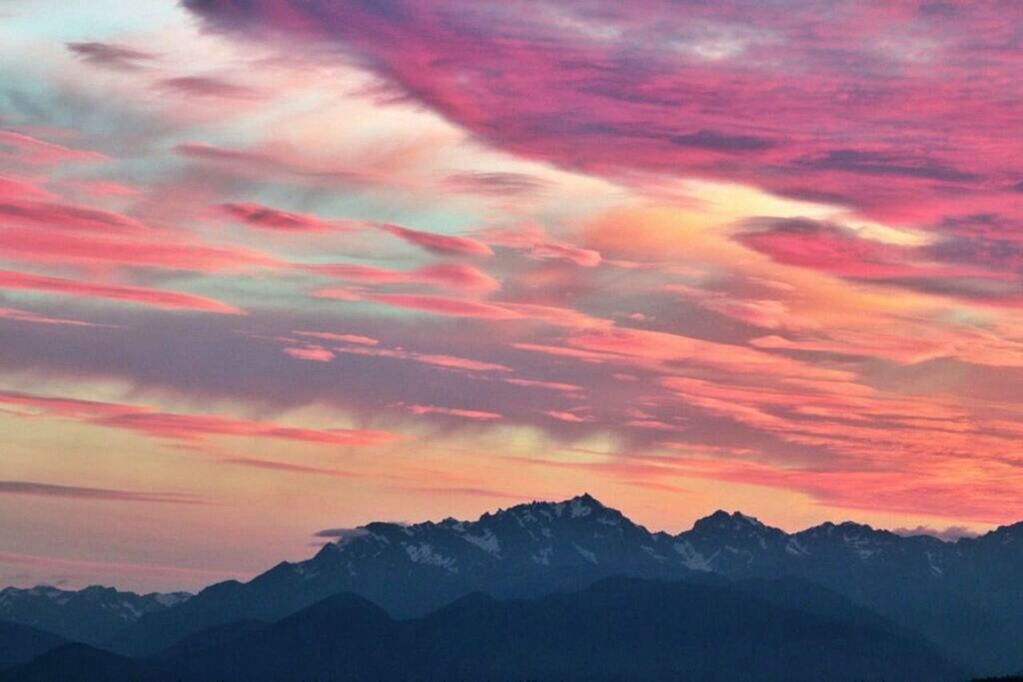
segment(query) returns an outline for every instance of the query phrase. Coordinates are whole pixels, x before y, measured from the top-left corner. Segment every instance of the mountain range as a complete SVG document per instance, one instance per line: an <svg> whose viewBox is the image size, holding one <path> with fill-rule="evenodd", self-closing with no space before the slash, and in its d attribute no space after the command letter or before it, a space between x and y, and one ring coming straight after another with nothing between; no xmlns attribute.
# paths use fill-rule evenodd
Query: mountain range
<svg viewBox="0 0 1023 682"><path fill-rule="evenodd" d="M416 524L372 523L344 533L306 561L279 564L248 582L228 581L210 586L196 595L134 595L96 587L71 594L44 588L0 591L0 619L32 626L123 656L168 661L214 644L216 649L258 634L341 594L378 606L396 631L408 632L408 622L430 621L471 594L486 594L504 610L535 602L562 614L554 595L579 594L619 576L635 578L647 589L671 592L679 583L699 590L727 590L750 581L799 581L800 589L781 590L785 602L770 602L773 607L807 616L817 613L820 590L863 612L844 621L885 632L944 658L947 670L966 670L973 674L1002 674L1023 668L1023 524L1001 527L981 537L948 542L927 536L906 537L854 523L824 524L791 534L739 513L715 512L679 535L649 531L586 494L561 502L534 502L484 515L475 521L446 520ZM82 655L81 644L67 649Z"/></svg>
<svg viewBox="0 0 1023 682"><path fill-rule="evenodd" d="M67 645L0 675L0 682L119 680L135 682L268 682L284 680L506 680L511 679L608 680L698 679L703 680L963 680L967 672L946 659L936 648L826 590L800 580L685 583L619 577L600 581L583 590L523 600L501 600L475 592L421 618L397 620L375 604L348 592L330 597L270 625L245 624L233 637L216 636L205 646L176 647L148 660L135 660L77 645ZM795 609L789 601L797 594L803 608Z"/></svg>

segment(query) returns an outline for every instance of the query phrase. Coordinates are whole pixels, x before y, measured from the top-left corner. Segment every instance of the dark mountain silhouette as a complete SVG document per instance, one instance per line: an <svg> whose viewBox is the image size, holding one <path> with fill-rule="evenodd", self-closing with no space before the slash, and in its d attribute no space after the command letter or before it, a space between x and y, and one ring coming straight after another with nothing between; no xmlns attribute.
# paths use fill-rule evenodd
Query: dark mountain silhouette
<svg viewBox="0 0 1023 682"><path fill-rule="evenodd" d="M791 535L740 513L715 512L679 535L651 532L587 495L556 503L536 502L517 506L468 522L449 519L412 525L372 523L348 533L305 562L282 563L247 583L232 581L216 584L179 606L145 615L109 643L115 650L132 655L151 655L185 636L237 620L274 621L333 594L352 591L378 604L395 617L420 616L475 590L503 598L527 597L580 588L612 575L683 580L699 574L735 578L799 576L821 584L924 636L979 673L992 674L1018 668L1023 661L1023 583L1014 577L1023 563L1023 524L998 529L982 537L947 543L928 536L904 537L856 523L823 524Z"/></svg>
<svg viewBox="0 0 1023 682"><path fill-rule="evenodd" d="M0 682L75 682L177 682L171 674L151 664L123 657L80 643L68 643L51 650L37 657L28 663L0 671Z"/></svg>
<svg viewBox="0 0 1023 682"><path fill-rule="evenodd" d="M185 593L160 594L156 593L141 595L132 592L120 591L110 587L93 586L77 591L64 590L49 586L40 586L28 589L8 588L0 590L0 619L31 626L60 635L67 639L96 644L106 643L113 636L144 615L180 604L192 595Z"/></svg>
<svg viewBox="0 0 1023 682"><path fill-rule="evenodd" d="M276 620L333 594L351 592L364 596L397 617L423 615L475 590L501 597L525 597L579 588L613 575L676 578L690 573L672 553L669 534L653 534L587 495L558 503L532 503L482 516L476 523L450 519L407 526L374 522L321 549L313 558L299 563L282 563L247 583L228 581L211 586L181 606L145 616L113 642L114 650L133 655L150 655L187 635L238 619Z"/></svg>
<svg viewBox="0 0 1023 682"><path fill-rule="evenodd" d="M699 584L612 577L580 591L523 600L500 600L477 592L421 618L399 621L366 599L349 593L332 596L270 625L240 628L237 635L207 649L160 656L153 662L140 662L78 649L60 649L0 677L0 681L50 679L66 680L125 679L114 676L128 670L137 682L172 679L184 682L302 680L479 680L490 679L579 680L661 680L665 679L736 680L961 680L967 673L941 656L932 646L827 590L796 579L729 584L713 578ZM86 656L95 656L100 667L95 669Z"/></svg>
<svg viewBox="0 0 1023 682"><path fill-rule="evenodd" d="M65 643L64 639L57 635L24 625L0 621L0 670L26 662L41 654Z"/></svg>
<svg viewBox="0 0 1023 682"><path fill-rule="evenodd" d="M856 523L825 524L790 534L740 513L715 512L679 535L651 532L585 494L567 501L526 503L466 522L452 519L415 524L371 523L347 533L304 562L282 563L247 583L229 581L215 584L181 604L148 612L126 623L104 642L90 639L124 655L152 656L186 637L242 621L274 622L328 597L346 592L364 596L396 618L419 617L474 591L503 599L524 598L580 589L610 576L679 580L803 578L822 585L910 631L917 632L978 675L995 675L1019 669L1023 662L1023 584L1018 578L1023 561L1023 524L1002 527L981 537L946 543L930 536L905 537Z"/></svg>

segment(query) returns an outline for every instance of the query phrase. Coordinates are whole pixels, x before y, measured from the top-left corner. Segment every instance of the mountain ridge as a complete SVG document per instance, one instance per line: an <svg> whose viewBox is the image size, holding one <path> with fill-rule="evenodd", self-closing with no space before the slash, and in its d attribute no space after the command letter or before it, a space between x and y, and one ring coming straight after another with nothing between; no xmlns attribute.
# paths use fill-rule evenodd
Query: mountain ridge
<svg viewBox="0 0 1023 682"><path fill-rule="evenodd" d="M735 582L711 580L694 583L617 577L604 579L578 591L508 601L474 591L420 618L397 620L372 602L351 593L334 594L274 623L228 628L237 633L234 637L215 636L206 648L189 647L141 661L78 647L62 648L0 675L2 682L60 679L70 682L84 682L99 678L137 682L268 682L286 679L454 680L459 679L613 680L714 679L724 682L773 679L808 680L961 680L968 674L928 643L829 591L799 579Z"/></svg>
<svg viewBox="0 0 1023 682"><path fill-rule="evenodd" d="M678 534L652 532L587 493L558 502L536 501L485 513L473 522L449 518L412 524L372 522L346 532L305 560L281 563L248 581L225 581L210 586L179 604L144 614L98 644L129 655L149 655L191 634L239 620L272 622L339 592L351 592L377 603L396 618L419 617L474 591L502 598L526 598L579 588L615 575L672 580L714 575L730 579L769 579L792 576L814 581L916 632L981 671L1015 669L1022 663L1016 650L1023 633L1023 595L1018 587L1018 568L1023 565L1023 524L1004 525L983 536L948 542L926 535L903 536L863 524L826 522L791 534L742 513L717 510Z"/></svg>

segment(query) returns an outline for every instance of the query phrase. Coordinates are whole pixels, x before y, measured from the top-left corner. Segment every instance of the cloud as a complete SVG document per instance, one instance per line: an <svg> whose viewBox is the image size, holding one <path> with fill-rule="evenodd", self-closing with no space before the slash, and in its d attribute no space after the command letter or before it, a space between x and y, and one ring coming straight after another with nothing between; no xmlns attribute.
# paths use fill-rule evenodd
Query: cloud
<svg viewBox="0 0 1023 682"><path fill-rule="evenodd" d="M221 204L220 209L230 217L257 228L290 232L295 231L323 231L335 229L335 225L329 222L313 216L284 211L254 203L248 202L237 203L233 202Z"/></svg>
<svg viewBox="0 0 1023 682"><path fill-rule="evenodd" d="M263 96L258 90L215 77L203 76L183 76L163 79L157 82L156 87L163 91L194 97L224 99L255 99Z"/></svg>
<svg viewBox="0 0 1023 682"><path fill-rule="evenodd" d="M232 458L223 460L223 463L272 471L319 475L342 478L358 477L359 475L352 472L339 469L318 467L277 461L246 458Z"/></svg>
<svg viewBox="0 0 1023 682"><path fill-rule="evenodd" d="M414 414L419 415L442 415L482 421L501 420L503 416L497 413L488 411L448 407L431 405L408 405L407 409Z"/></svg>
<svg viewBox="0 0 1023 682"><path fill-rule="evenodd" d="M393 224L381 224L379 228L407 242L431 252L443 255L470 256L488 256L493 255L491 249L483 243L473 238L457 236L445 235L417 230Z"/></svg>
<svg viewBox="0 0 1023 682"><path fill-rule="evenodd" d="M750 135L726 134L709 130L701 130L693 133L681 135L674 135L669 138L670 143L677 146L729 153L739 153L765 151L776 145L771 139Z"/></svg>
<svg viewBox="0 0 1023 682"><path fill-rule="evenodd" d="M106 159L104 155L94 151L77 149L56 143L45 141L29 135L10 130L0 130L0 159L15 163L25 164L31 166L50 166L58 164L74 162L99 161Z"/></svg>
<svg viewBox="0 0 1023 682"><path fill-rule="evenodd" d="M961 538L973 538L979 536L979 533L964 526L950 526L940 529L921 525L911 528L902 527L891 529L894 534L905 536L913 536L924 535L934 537L946 542L954 542Z"/></svg>
<svg viewBox="0 0 1023 682"><path fill-rule="evenodd" d="M38 324L101 328L109 328L113 326L111 325L96 323L80 320L49 316L36 313L31 311L20 309L4 307L0 307L0 318L18 321Z"/></svg>
<svg viewBox="0 0 1023 682"><path fill-rule="evenodd" d="M441 368L455 370L487 372L509 372L513 370L509 367L498 363L488 362L444 354L423 353L399 349L392 349L376 347L367 347L363 344L346 347L334 347L333 352L342 354L390 358L412 361Z"/></svg>
<svg viewBox="0 0 1023 682"><path fill-rule="evenodd" d="M366 535L370 532L363 528L332 528L318 531L314 533L314 537L337 539L343 539L359 537Z"/></svg>
<svg viewBox="0 0 1023 682"><path fill-rule="evenodd" d="M1007 279L1003 275L989 269L953 263L947 264L930 261L929 257L940 256L943 248L931 246L915 246L885 242L859 235L843 226L804 219L755 219L747 222L748 229L736 236L740 242L782 263L812 268L845 276L866 278L931 277L986 277L992 279Z"/></svg>
<svg viewBox="0 0 1023 682"><path fill-rule="evenodd" d="M976 179L977 175L945 166L933 159L916 157L901 157L895 154L849 149L829 150L818 158L799 162L809 168L825 170L837 170L860 174L879 176L897 176L935 180L956 181L968 181Z"/></svg>
<svg viewBox="0 0 1023 682"><path fill-rule="evenodd" d="M67 48L84 61L91 64L117 70L133 70L138 69L157 58L156 54L150 52L112 43L96 42L68 42Z"/></svg>
<svg viewBox="0 0 1023 682"><path fill-rule="evenodd" d="M297 335L332 341L337 341L361 345L374 346L379 345L379 340L368 336L353 334L341 334L329 332L313 331L296 331L295 334Z"/></svg>
<svg viewBox="0 0 1023 682"><path fill-rule="evenodd" d="M54 230L63 230L89 232L123 234L152 234L153 231L140 221L118 213L71 205L46 202L14 202L0 203L0 217L6 225L32 225Z"/></svg>
<svg viewBox="0 0 1023 682"><path fill-rule="evenodd" d="M330 362L334 357L334 353L329 350L319 346L310 346L308 347L288 347L281 349L284 353L297 359L321 362Z"/></svg>
<svg viewBox="0 0 1023 682"><path fill-rule="evenodd" d="M4 256L9 259L35 263L74 265L80 266L82 262L111 264L121 267L145 267L202 272L236 271L256 267L279 267L284 263L273 256L240 246L226 245L208 245L195 241L188 241L185 233L157 233L141 238L129 238L119 235L107 236L101 233L80 233L46 229L12 227L3 231Z"/></svg>
<svg viewBox="0 0 1023 682"><path fill-rule="evenodd" d="M504 306L470 300L428 294L378 293L360 293L342 289L328 289L316 290L313 295L317 297L353 301L365 300L392 306L448 316L501 320L502 319L516 319L522 316Z"/></svg>
<svg viewBox="0 0 1023 682"><path fill-rule="evenodd" d="M444 263L423 266L412 271L402 271L361 264L337 264L308 266L310 271L339 279L379 285L396 284L424 284L471 293L478 292L483 293L495 291L500 288L500 283L488 274L470 265L453 263Z"/></svg>
<svg viewBox="0 0 1023 682"><path fill-rule="evenodd" d="M202 442L217 436L276 439L330 445L372 446L396 439L398 435L385 431L339 428L318 429L286 426L273 422L215 415L160 412L149 407L47 396L0 390L0 404L8 404L36 410L19 416L41 414L73 419L101 426L136 431L150 436L185 442Z"/></svg>
<svg viewBox="0 0 1023 682"><path fill-rule="evenodd" d="M452 190L468 194L502 197L514 197L534 194L544 189L547 183L533 176L521 173L503 172L463 172L449 175L444 179L444 185Z"/></svg>
<svg viewBox="0 0 1023 682"><path fill-rule="evenodd" d="M194 495L185 493L133 491L62 485L27 481L9 481L0 481L0 494L66 498L87 500L133 502L146 502L180 504L206 504L203 499Z"/></svg>
<svg viewBox="0 0 1023 682"><path fill-rule="evenodd" d="M305 160L285 151L271 151L235 149L194 142L186 142L176 146L175 151L183 156L199 161L230 167L241 174L254 175L265 178L267 173L317 181L328 184L342 182L358 186L369 183L371 179L364 173L350 169L325 166L311 165Z"/></svg>
<svg viewBox="0 0 1023 682"><path fill-rule="evenodd" d="M203 441L212 436L253 437L337 445L370 446L396 439L396 435L387 432L340 428L330 429L318 429L289 427L269 422L220 416L151 412L130 412L98 417L91 421L100 425L141 432L151 436L184 441Z"/></svg>
<svg viewBox="0 0 1023 682"><path fill-rule="evenodd" d="M125 285L104 284L5 270L0 270L0 289L18 289L56 293L77 296L99 298L136 303L159 308L201 311L228 314L244 314L241 309L209 298L178 292Z"/></svg>
<svg viewBox="0 0 1023 682"><path fill-rule="evenodd" d="M212 26L251 40L278 41L312 59L336 59L343 52L373 70L396 96L422 104L491 145L520 156L607 177L632 177L632 171L738 182L790 197L810 189L876 218L913 215L915 223L937 216L945 204L971 193L993 200L1019 172L1010 161L1023 151L1004 101L1018 88L1010 78L1018 66L1008 46L1013 38L1011 22L1002 22L997 4L973 5L953 22L909 2L890 9L860 3L836 14L825 0L794 6L743 0L715 3L659 3L646 0L617 8L602 3L516 2L484 7L462 0L425 4L400 0L390 3L385 17L371 5L315 6L295 0L258 0L242 4L221 0L189 0L185 5ZM828 14L827 30L820 30L820 16Z"/></svg>
<svg viewBox="0 0 1023 682"><path fill-rule="evenodd" d="M532 222L512 228L493 228L479 231L475 234L482 240L490 244L525 251L532 258L540 260L552 259L569 261L581 267L595 267L601 264L602 258L598 251L577 246L568 242L551 238L541 226Z"/></svg>

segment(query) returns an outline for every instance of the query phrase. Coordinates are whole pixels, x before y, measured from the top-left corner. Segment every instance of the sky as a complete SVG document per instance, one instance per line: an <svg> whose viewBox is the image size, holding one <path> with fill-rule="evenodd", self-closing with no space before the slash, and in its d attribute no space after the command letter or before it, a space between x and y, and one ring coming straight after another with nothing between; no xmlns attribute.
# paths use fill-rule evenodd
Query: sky
<svg viewBox="0 0 1023 682"><path fill-rule="evenodd" d="M0 0L0 584L114 585L139 590L193 589L314 553L317 531L366 523L464 517L534 499L561 499L587 491L650 528L678 532L717 508L738 509L789 531L844 518L884 527L974 532L1023 519L1023 80L1023 6L1016 2L595 0L436 0L137 0Z"/></svg>

